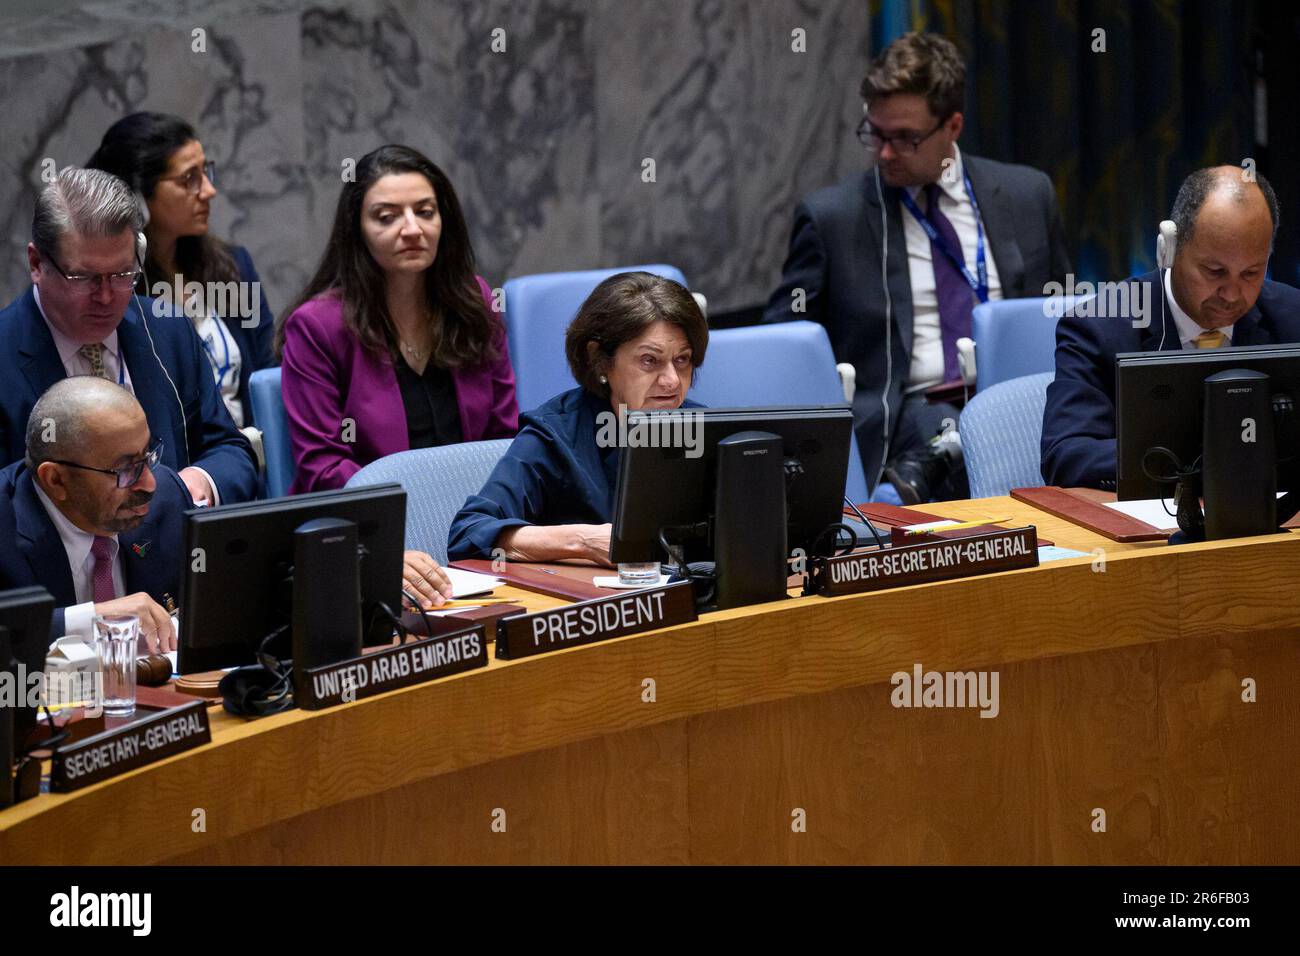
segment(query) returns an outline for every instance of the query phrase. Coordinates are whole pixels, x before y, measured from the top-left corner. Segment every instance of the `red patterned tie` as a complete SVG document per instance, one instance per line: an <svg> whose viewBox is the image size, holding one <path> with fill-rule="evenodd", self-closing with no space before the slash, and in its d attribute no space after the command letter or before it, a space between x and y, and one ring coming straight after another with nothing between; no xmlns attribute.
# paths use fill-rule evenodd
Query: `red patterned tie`
<svg viewBox="0 0 1300 956"><path fill-rule="evenodd" d="M93 575L93 599L96 604L111 601L117 597L113 578L111 539L103 536L96 536L91 549L91 554L94 558Z"/></svg>

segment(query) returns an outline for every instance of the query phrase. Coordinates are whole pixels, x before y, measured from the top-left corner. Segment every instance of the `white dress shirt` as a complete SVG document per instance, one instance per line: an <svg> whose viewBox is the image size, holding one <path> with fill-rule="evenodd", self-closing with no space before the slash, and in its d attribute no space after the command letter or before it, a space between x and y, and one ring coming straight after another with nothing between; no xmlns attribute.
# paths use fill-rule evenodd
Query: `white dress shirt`
<svg viewBox="0 0 1300 956"><path fill-rule="evenodd" d="M1229 326L1213 330L1208 330L1202 327L1181 308L1173 294L1171 280L1171 270L1166 269L1164 273L1164 292L1180 338L1182 349L1196 349L1195 339L1205 331L1220 331L1226 336L1225 346L1231 346L1234 326Z"/></svg>
<svg viewBox="0 0 1300 956"><path fill-rule="evenodd" d="M237 428L244 428L244 411L239 398L239 388L242 354L225 321L213 314L200 319L191 319L212 368L216 385L223 401Z"/></svg>
<svg viewBox="0 0 1300 956"><path fill-rule="evenodd" d="M37 481L33 477L33 488L54 525L66 553L77 604L64 609L65 636L79 636L88 641L93 640L94 596L93 576L95 561L91 551L96 536L75 526L47 496ZM118 535L109 536L112 559L112 574L116 597L126 596L125 583L119 549Z"/></svg>
<svg viewBox="0 0 1300 956"><path fill-rule="evenodd" d="M90 362L79 351L82 345L70 339L57 330L45 314L40 301L39 287L33 285L33 294L37 307L49 330L66 373L69 377L92 374ZM102 358L107 376L134 394L128 367L119 352L117 332L115 328L103 342L104 348ZM210 504L214 506L220 504L219 491L210 474L197 465L190 465L203 475L212 491L213 499Z"/></svg>
<svg viewBox="0 0 1300 956"><path fill-rule="evenodd" d="M912 392L942 383L944 379L944 362L940 320L930 240L916 218L904 207L901 212L905 237L912 297L913 323L912 358L906 390ZM939 205L941 213L952 223L961 244L963 257L971 274L976 275L978 236L975 209L965 189L961 152L954 143L954 161L950 175L939 178ZM1002 299L999 276L985 228L985 256L990 300ZM907 189L920 208L927 213L924 187L914 186Z"/></svg>

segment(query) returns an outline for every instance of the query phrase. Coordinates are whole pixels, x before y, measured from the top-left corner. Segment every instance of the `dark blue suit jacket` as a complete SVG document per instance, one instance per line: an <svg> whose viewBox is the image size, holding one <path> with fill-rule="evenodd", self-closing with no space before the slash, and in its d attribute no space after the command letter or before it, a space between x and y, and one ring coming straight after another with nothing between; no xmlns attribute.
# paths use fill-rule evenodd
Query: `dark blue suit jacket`
<svg viewBox="0 0 1300 956"><path fill-rule="evenodd" d="M620 449L597 445L598 413L612 411L608 401L580 387L564 392L520 417L520 431L479 492L469 498L449 528L448 555L450 559L489 558L500 532L522 525L603 524L612 521ZM682 407L701 407L697 402L687 399Z"/></svg>
<svg viewBox="0 0 1300 956"><path fill-rule="evenodd" d="M56 527L37 496L31 474L20 460L0 471L0 539L9 545L0 549L0 589L34 586L45 587L55 599L56 609L52 622L51 640L64 635L64 609L77 603L67 556ZM167 595L178 597L184 560L183 513L193 505L184 483L174 471L160 465L153 470L158 485L145 520L134 530L119 534L119 552L122 561L124 584L128 594L143 591L161 604Z"/></svg>
<svg viewBox="0 0 1300 956"><path fill-rule="evenodd" d="M125 359L134 394L143 408L153 436L164 439L163 464L177 471L192 464L204 468L217 484L222 504L251 500L257 491L257 470L251 447L234 425L215 386L211 367L189 320L182 316L153 317L153 299L133 297L117 330L121 354ZM32 407L43 392L66 375L53 339L29 289L0 313L0 436L0 466L22 459L25 454L25 430ZM141 309L147 317L153 346L142 322ZM183 419L177 393L184 407Z"/></svg>
<svg viewBox="0 0 1300 956"><path fill-rule="evenodd" d="M1057 326L1056 375L1048 388L1041 443L1042 473L1047 485L1115 489L1117 464L1115 395L1116 387L1115 360L1117 353L1181 349L1180 337L1157 271L1129 279L1128 314L1103 317L1062 316ZM1300 343L1300 290L1266 279L1254 307L1234 324L1232 346ZM1150 303L1151 316L1132 315L1140 302Z"/></svg>
<svg viewBox="0 0 1300 956"><path fill-rule="evenodd" d="M884 455L885 410L892 442L910 368L913 342L913 306L899 190L881 183L887 226L888 255L885 269L890 300L890 368L886 364L886 292L881 280L882 210L874 172L862 172L807 196L797 208L782 280L772 295L762 321L773 322L808 319L826 327L837 361L855 366L857 389L853 402L855 428L868 480L874 485ZM1070 267L1053 185L1047 175L1031 167L1002 163L962 152L963 166L969 174L1004 298L1041 296L1048 281L1064 282ZM793 312L795 289L804 290L806 312Z"/></svg>

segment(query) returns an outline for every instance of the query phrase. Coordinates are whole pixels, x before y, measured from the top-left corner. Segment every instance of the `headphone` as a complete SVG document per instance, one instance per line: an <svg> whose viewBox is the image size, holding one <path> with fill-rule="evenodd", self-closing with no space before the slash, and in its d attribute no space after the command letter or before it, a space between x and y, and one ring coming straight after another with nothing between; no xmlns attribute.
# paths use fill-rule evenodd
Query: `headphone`
<svg viewBox="0 0 1300 956"><path fill-rule="evenodd" d="M1157 270L1168 270L1172 268L1177 250L1177 225L1171 220L1164 220L1159 224L1156 245L1156 258ZM1160 288L1158 289L1161 305L1162 330L1158 350L1163 350L1167 326L1165 310L1165 291L1163 285L1163 276L1161 276Z"/></svg>
<svg viewBox="0 0 1300 956"><path fill-rule="evenodd" d="M1156 253L1157 267L1161 269L1167 269L1172 267L1177 247L1177 226L1172 220L1164 220L1159 225L1156 246Z"/></svg>

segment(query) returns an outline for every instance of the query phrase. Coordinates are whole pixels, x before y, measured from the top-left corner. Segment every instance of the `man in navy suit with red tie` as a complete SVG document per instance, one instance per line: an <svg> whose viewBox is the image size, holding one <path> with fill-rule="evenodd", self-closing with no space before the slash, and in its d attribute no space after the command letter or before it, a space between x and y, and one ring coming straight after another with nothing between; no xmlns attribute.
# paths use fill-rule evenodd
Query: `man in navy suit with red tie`
<svg viewBox="0 0 1300 956"><path fill-rule="evenodd" d="M56 598L51 637L78 636L90 638L95 615L130 614L140 618L140 652L174 651L177 639L165 604L177 594L183 566L183 513L193 505L185 484L175 472L159 464L161 442L151 434L143 409L131 393L115 383L93 376L73 376L55 383L35 404L26 429L26 458L0 470L0 539L8 544L0 550L0 589L40 585Z"/></svg>
<svg viewBox="0 0 1300 956"><path fill-rule="evenodd" d="M1165 241L1175 247L1171 266L1127 280L1121 287L1124 294L1105 297L1128 307L1114 309L1122 314L1096 315L1096 306L1062 318L1057 327L1056 376L1048 388L1041 443L1042 473L1047 485L1116 489L1115 359L1118 353L1292 343L1300 343L1300 290L1265 278L1279 219L1278 203L1266 178L1238 167L1224 166L1196 171L1181 184L1171 215L1173 229Z"/></svg>

